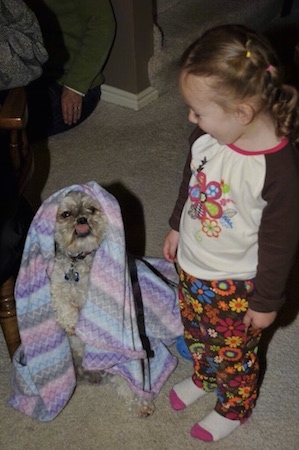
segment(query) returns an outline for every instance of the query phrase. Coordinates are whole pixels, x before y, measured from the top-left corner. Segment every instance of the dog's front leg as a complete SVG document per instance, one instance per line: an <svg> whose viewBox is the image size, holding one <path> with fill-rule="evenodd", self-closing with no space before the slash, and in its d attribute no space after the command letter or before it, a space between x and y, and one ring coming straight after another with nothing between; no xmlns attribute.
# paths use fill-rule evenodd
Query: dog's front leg
<svg viewBox="0 0 299 450"><path fill-rule="evenodd" d="M73 335L75 331L76 323L77 325L80 309L80 308L72 302L72 299L68 292L67 292L58 286L52 286L52 293L51 297L52 301L52 306L54 311L57 324L62 328L63 328L68 335Z"/></svg>

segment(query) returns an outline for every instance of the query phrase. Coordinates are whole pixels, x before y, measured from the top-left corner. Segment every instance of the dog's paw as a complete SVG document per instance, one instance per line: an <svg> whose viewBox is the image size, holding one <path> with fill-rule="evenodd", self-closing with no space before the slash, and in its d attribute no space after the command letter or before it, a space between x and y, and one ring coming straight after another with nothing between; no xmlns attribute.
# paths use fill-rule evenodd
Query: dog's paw
<svg viewBox="0 0 299 450"><path fill-rule="evenodd" d="M108 381L109 375L107 372L103 371L93 371L85 370L81 365L80 367L76 367L76 377L77 383L82 384L90 383L95 384L104 384Z"/></svg>
<svg viewBox="0 0 299 450"><path fill-rule="evenodd" d="M128 406L128 409L133 412L134 416L141 418L145 418L153 414L155 410L155 406L153 402L149 400L140 397L134 393L130 387L128 382L123 378L118 375L110 375L109 382L114 385L118 394L123 398Z"/></svg>
<svg viewBox="0 0 299 450"><path fill-rule="evenodd" d="M155 410L155 406L153 402L148 401L144 400L140 400L139 402L138 417L143 418L145 418L153 414Z"/></svg>
<svg viewBox="0 0 299 450"><path fill-rule="evenodd" d="M104 381L103 372L101 371L84 371L84 378L88 380L90 383L97 384L101 383Z"/></svg>

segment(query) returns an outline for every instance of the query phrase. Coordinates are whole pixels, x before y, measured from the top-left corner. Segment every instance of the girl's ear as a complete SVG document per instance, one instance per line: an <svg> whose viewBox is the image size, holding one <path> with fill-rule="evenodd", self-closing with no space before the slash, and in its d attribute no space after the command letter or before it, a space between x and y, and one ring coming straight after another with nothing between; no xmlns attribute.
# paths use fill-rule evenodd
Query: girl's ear
<svg viewBox="0 0 299 450"><path fill-rule="evenodd" d="M237 119L240 123L242 125L248 125L252 120L254 118L255 112L252 106L248 103L239 103L237 106L235 113Z"/></svg>

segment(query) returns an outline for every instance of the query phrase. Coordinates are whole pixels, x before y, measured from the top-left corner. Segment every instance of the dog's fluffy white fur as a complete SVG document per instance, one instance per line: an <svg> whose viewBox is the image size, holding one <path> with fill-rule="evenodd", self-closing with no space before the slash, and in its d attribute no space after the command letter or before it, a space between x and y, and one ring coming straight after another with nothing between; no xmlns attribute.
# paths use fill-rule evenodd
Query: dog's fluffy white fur
<svg viewBox="0 0 299 450"><path fill-rule="evenodd" d="M135 398L127 383L118 376L110 376L104 372L85 371L82 365L82 359L85 345L75 333L75 329L80 310L84 306L89 280L89 275L95 253L104 238L108 224L107 218L99 204L91 197L79 191L71 191L63 199L58 208L54 233L55 245L55 258L53 270L51 276L51 300L57 323L68 333L77 379L99 383L105 380L112 380L117 386L118 393L125 398L131 405L136 404L139 417L145 417L153 413L155 409L153 403Z"/></svg>
<svg viewBox="0 0 299 450"><path fill-rule="evenodd" d="M86 376L92 381L97 382L101 381L101 374L93 372L84 372L82 365L84 346L80 339L75 334L75 327L78 319L79 313L85 302L89 279L89 275L95 253L101 243L107 228L107 220L99 204L91 197L81 192L72 191L64 197L58 208L54 233L55 245L55 258L53 270L51 276L51 300L57 323L65 330L69 337L77 378L81 379Z"/></svg>
<svg viewBox="0 0 299 450"><path fill-rule="evenodd" d="M70 192L62 201L58 209L54 233L55 245L55 259L53 271L51 275L51 295L53 308L56 313L56 319L58 324L65 330L68 335L73 335L78 318L79 312L85 301L85 295L88 289L89 275L95 252L98 248L104 236L107 226L107 221L99 205L90 197L80 192Z"/></svg>

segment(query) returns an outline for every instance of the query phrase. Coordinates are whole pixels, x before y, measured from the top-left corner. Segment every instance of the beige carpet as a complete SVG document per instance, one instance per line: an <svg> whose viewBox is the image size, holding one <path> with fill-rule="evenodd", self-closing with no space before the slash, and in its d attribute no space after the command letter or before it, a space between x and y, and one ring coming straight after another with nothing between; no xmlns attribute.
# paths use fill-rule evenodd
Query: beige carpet
<svg viewBox="0 0 299 450"><path fill-rule="evenodd" d="M2 335L0 335L0 448L8 450L123 450L184 450L191 449L248 450L296 450L299 445L299 375L299 334L298 299L295 275L289 303L283 315L282 325L276 329L269 345L267 359L267 366L257 405L251 419L220 443L205 444L190 438L189 431L192 425L212 409L215 401L215 394L210 394L184 411L177 413L171 410L168 400L168 392L174 383L191 374L192 368L188 361L180 357L177 368L172 374L156 399L156 413L147 419L138 419L118 395L113 385L98 386L82 385L78 387L69 403L56 419L48 423L39 423L9 407L6 402L10 394L11 366ZM160 256L164 237L168 230L168 218L175 200L188 147L187 137L193 128L187 121L187 110L174 86L156 101L138 112L102 102L91 117L78 128L35 145L36 169L32 184L31 195L37 203L62 187L94 180L114 193L122 205L131 248L151 256Z"/></svg>

